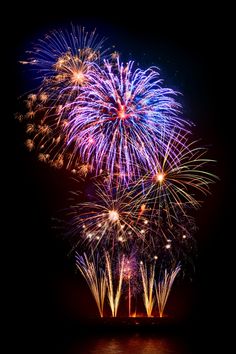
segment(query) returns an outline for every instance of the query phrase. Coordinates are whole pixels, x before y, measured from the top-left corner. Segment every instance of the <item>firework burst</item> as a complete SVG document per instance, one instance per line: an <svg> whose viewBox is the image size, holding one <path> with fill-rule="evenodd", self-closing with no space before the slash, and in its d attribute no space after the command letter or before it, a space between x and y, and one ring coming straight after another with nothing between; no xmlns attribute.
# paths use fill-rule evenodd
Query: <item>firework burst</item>
<svg viewBox="0 0 236 354"><path fill-rule="evenodd" d="M88 33L83 27L71 25L70 30L55 30L45 36L44 39L40 39L34 46L33 51L26 51L29 57L26 61L21 61L22 64L30 64L33 69L38 73L39 79L43 81L43 84L48 85L53 89L54 85L61 85L60 87L65 89L83 84L83 75L86 75L88 63L97 62L104 58L107 51L103 49L105 38L99 39L96 30Z"/></svg>
<svg viewBox="0 0 236 354"><path fill-rule="evenodd" d="M78 155L75 156L68 148L64 131L68 119L69 111L69 106L81 93L81 88L87 85L90 79L91 74L94 69L93 62L100 63L105 56L106 50L102 50L104 39L99 40L95 31L90 33L79 27L71 26L71 31L54 31L38 42L35 46L33 51L28 53L32 57L27 61L22 61L23 64L30 64L37 71L41 83L38 91L29 94L26 100L26 106L27 110L25 117L30 122L27 126L26 131L30 138L28 139L26 145L31 150L36 149L40 161L47 162L57 168L65 167L73 172L78 172L82 163ZM32 144L29 144L29 140L32 140Z"/></svg>
<svg viewBox="0 0 236 354"><path fill-rule="evenodd" d="M173 99L176 94L172 89L162 87L158 69L154 67L144 70L139 69L133 70L134 63L130 62L125 65L117 57L115 64L105 60L102 68L95 64L89 84L83 88L83 94L78 96L72 105L65 130L68 137L68 145L74 144L74 154L79 154L85 162L93 165L97 174L102 169L107 170L112 181L115 177L120 181L128 181L140 174L140 165L144 168L153 170L157 162L157 151L167 143L163 137L168 137L174 125L184 130L186 123L179 116L180 105Z"/></svg>
<svg viewBox="0 0 236 354"><path fill-rule="evenodd" d="M164 217L168 222L169 226L173 226L175 220L179 218L179 214L187 215L185 211L194 208L200 208L201 202L198 195L206 195L210 193L209 185L215 182L217 177L206 170L205 166L215 161L205 158L207 149L198 146L197 141L189 142L188 135L182 135L180 132L172 131L166 146L161 146L158 152L158 157L155 168L143 176L138 183L140 186L140 195L143 195L142 203L146 205L146 210L148 210L151 218L157 216L162 224Z"/></svg>
<svg viewBox="0 0 236 354"><path fill-rule="evenodd" d="M70 220L70 235L76 238L75 247L79 244L83 244L90 245L93 249L98 246L109 247L113 249L117 247L122 249L132 247L133 243L140 241L142 244L145 240L145 235L148 231L149 225L148 220L141 216L137 205L138 201L133 196L134 191L123 188L105 188L97 184L95 192L93 196L93 201L83 202L76 202L77 198L81 198L81 194L74 194L75 198L75 204L71 206L69 214Z"/></svg>

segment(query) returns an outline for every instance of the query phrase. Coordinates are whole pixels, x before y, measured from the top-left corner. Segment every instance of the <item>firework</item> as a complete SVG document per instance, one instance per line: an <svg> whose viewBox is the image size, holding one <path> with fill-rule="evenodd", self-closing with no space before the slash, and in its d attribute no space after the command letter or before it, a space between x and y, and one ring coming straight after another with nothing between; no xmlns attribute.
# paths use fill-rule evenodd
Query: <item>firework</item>
<svg viewBox="0 0 236 354"><path fill-rule="evenodd" d="M155 168L140 178L140 192L143 196L143 202L146 206L146 210L150 211L151 217L155 216L162 222L163 218L167 218L169 226L173 226L173 219L178 219L179 213L186 215L186 210L193 208L199 208L201 204L199 200L199 194L205 195L210 193L209 185L214 182L217 177L206 170L204 166L215 161L205 158L206 150L205 148L197 146L197 141L189 142L188 135L183 135L175 130L171 135L166 146L161 145L158 153L158 157Z"/></svg>
<svg viewBox="0 0 236 354"><path fill-rule="evenodd" d="M127 285L128 309L128 316L131 317L131 307L132 309L131 303L132 297L135 293L137 291L138 285L137 287L138 270L138 266L136 253L137 251L133 252L132 252L127 256L125 256L124 261L124 281Z"/></svg>
<svg viewBox="0 0 236 354"><path fill-rule="evenodd" d="M78 268L85 279L92 293L95 300L101 317L103 317L104 313L103 311L104 307L104 302L106 291L106 279L105 272L100 268L102 267L98 267L99 261L98 259L97 262L93 256L91 261L90 261L85 253L83 254L85 255L81 256L77 254L76 257L76 262L77 268Z"/></svg>
<svg viewBox="0 0 236 354"><path fill-rule="evenodd" d="M154 264L149 267L142 261L140 263L140 269L142 281L143 289L143 298L144 304L148 318L152 316L152 311L155 303L154 292L153 293L154 287L155 268L156 264L156 259L155 257Z"/></svg>
<svg viewBox="0 0 236 354"><path fill-rule="evenodd" d="M68 147L66 143L66 135L63 128L68 124L69 106L81 92L81 88L87 85L90 79L91 73L94 69L92 63L100 63L105 56L106 50L102 50L104 39L99 40L95 31L90 33L79 27L71 26L71 31L54 31L38 42L35 46L33 51L28 53L30 56L29 60L21 62L24 64L30 64L37 72L41 83L38 90L29 94L26 100L27 111L25 115L25 119L33 121L27 125L26 131L39 155L39 160L46 162L57 168L65 167L79 173L80 166L83 165L78 155L75 156L70 150L73 146ZM27 143L27 147L32 151L32 144Z"/></svg>
<svg viewBox="0 0 236 354"><path fill-rule="evenodd" d="M117 315L118 308L121 295L123 278L124 276L124 255L119 258L118 263L118 267L119 271L118 278L118 282L117 287L115 292L114 287L114 273L112 269L111 258L108 252L105 252L106 267L106 271L107 291L108 299L112 314L112 317L116 317Z"/></svg>
<svg viewBox="0 0 236 354"><path fill-rule="evenodd" d="M132 247L134 243L139 240L142 244L145 239L145 235L148 231L149 224L146 219L140 217L137 205L138 201L133 196L133 191L126 188L105 188L96 183L96 189L93 196L93 201L83 202L76 202L71 206L69 215L70 219L70 235L72 239L76 239L75 245L80 244L84 244L94 249L98 246L112 249L117 248L122 249ZM81 195L75 194L76 199L81 199Z"/></svg>
<svg viewBox="0 0 236 354"><path fill-rule="evenodd" d="M181 268L182 267L178 266L174 269L173 268L169 274L167 271L167 269L165 269L163 277L159 279L159 280L156 285L156 296L158 307L160 317L163 317L164 310L170 293L173 283L175 279Z"/></svg>
<svg viewBox="0 0 236 354"><path fill-rule="evenodd" d="M135 68L135 62L121 63L118 52L111 53L109 61L103 48L103 39L99 40L95 32L88 33L82 28L71 26L71 31L54 31L36 44L32 52L28 52L29 58L20 63L30 65L38 76L39 87L25 98L25 114L16 114L17 119L27 121L26 129L27 137L25 144L29 151L36 151L39 161L45 162L58 169L64 167L81 177L80 182L85 190L74 194L74 202L69 210L70 238L73 245L72 251L76 250L76 265L86 281L96 302L100 316L104 317L104 305L106 293L112 316L116 318L122 293L126 293L128 300L128 315L131 316L132 300L138 289L138 282L142 288L142 295L147 317L152 317L155 303L162 318L173 283L181 268L185 267L191 258L194 248L193 234L196 228L192 210L199 208L202 202L201 198L210 193L209 186L218 178L206 170L206 166L214 161L206 158L206 149L198 146L197 141L191 141L189 128L192 124L182 119L181 106L176 100L177 92L163 86L158 67L151 67L146 70ZM159 271L159 280L154 278Z"/></svg>
<svg viewBox="0 0 236 354"><path fill-rule="evenodd" d="M70 25L72 27L68 30L55 30L50 33L45 35L44 39L39 39L32 51L27 51L29 58L20 62L23 64L30 64L33 69L37 72L39 80L43 82L43 86L50 89L48 90L53 92L53 88L59 86L66 91L69 89L82 85L86 79L86 74L89 69L87 65L93 62L98 62L104 58L107 51L103 49L104 42L104 38L100 39L98 37L95 30L90 33L86 31L83 27ZM31 95L32 99L36 100L36 96Z"/></svg>
<svg viewBox="0 0 236 354"><path fill-rule="evenodd" d="M164 137L168 137L174 126L185 129L186 123L179 116L180 105L173 99L176 94L173 90L161 86L158 69L154 67L144 70L139 69L133 70L134 62L126 64L120 63L119 56L114 64L105 60L102 68L95 64L88 85L82 88L83 92L72 104L65 130L68 137L67 145L74 144L74 154L80 154L84 162L94 165L96 173L104 169L109 173L111 180L115 177L120 181L128 181L140 174L140 164L143 168L152 170L156 166L157 152L161 145L166 145Z"/></svg>

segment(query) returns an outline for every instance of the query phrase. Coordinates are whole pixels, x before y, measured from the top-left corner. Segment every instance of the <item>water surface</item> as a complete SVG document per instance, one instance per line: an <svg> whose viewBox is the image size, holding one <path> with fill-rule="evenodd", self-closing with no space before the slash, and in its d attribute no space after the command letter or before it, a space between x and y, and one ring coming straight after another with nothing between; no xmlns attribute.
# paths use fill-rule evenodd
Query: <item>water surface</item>
<svg viewBox="0 0 236 354"><path fill-rule="evenodd" d="M186 344L182 339L174 337L157 337L153 335L149 336L147 335L143 336L139 334L133 334L126 336L102 336L95 338L91 336L90 338L86 338L86 340L81 339L74 343L68 351L68 354L124 354L188 354L190 353L189 349Z"/></svg>

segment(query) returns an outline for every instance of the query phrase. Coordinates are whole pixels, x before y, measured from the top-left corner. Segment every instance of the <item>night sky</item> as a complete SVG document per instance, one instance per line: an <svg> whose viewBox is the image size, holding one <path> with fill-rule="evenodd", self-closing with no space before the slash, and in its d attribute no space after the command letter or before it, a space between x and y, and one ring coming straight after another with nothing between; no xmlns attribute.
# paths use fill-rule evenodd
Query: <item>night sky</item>
<svg viewBox="0 0 236 354"><path fill-rule="evenodd" d="M68 205L69 192L75 185L67 172L55 170L37 161L37 157L27 151L24 145L24 126L14 119L14 113L17 108L17 97L34 86L33 80L24 67L17 63L34 40L50 30L71 23L84 25L90 31L96 27L99 34L108 38L108 45L115 44L124 61L134 58L143 67L154 65L158 66L167 86L183 93L181 99L184 109L184 116L196 124L194 131L196 138L201 138L202 143L209 146L209 157L218 160L217 165L211 170L220 177L220 181L211 187L212 192L196 215L199 229L196 236L198 244L198 253L193 281L186 281L176 289L175 296L171 297L169 307L173 314L185 321L193 338L197 338L199 348L206 338L207 342L199 353L212 352L209 348L227 345L227 337L223 336L234 302L230 301L233 251L233 235L234 231L230 229L233 218L232 198L235 188L231 180L231 171L233 163L230 133L231 118L225 112L226 103L223 94L228 88L223 79L227 70L227 58L228 49L224 39L221 21L225 14L219 10L192 9L169 13L168 9L155 10L150 6L144 7L135 13L135 9L128 10L120 5L109 15L100 9L82 7L78 4L67 8L58 5L54 8L46 5L32 3L28 5L19 5L15 11L20 14L14 21L13 35L9 40L9 58L11 82L7 95L10 103L2 119L10 125L2 132L6 139L3 152L11 169L4 169L9 172L7 192L7 231L1 236L7 240L8 248L1 251L6 255L6 267L9 271L10 299L8 320L9 318L12 333L19 333L19 343L27 349L29 343L46 345L46 341L62 343L73 321L82 321L87 314L91 316L97 310L85 284L75 270L72 260L67 257L65 243L53 228L51 218ZM214 334L209 334L209 328L214 330Z"/></svg>

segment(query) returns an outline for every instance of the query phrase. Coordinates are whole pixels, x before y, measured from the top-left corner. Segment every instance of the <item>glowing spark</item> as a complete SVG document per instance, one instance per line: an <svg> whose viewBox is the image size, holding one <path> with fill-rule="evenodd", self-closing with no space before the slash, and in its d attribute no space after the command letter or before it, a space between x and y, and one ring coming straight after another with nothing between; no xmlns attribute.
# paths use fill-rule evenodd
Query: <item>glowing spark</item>
<svg viewBox="0 0 236 354"><path fill-rule="evenodd" d="M118 212L114 210L110 210L109 213L109 220L113 222L115 222L119 220L119 214Z"/></svg>
<svg viewBox="0 0 236 354"><path fill-rule="evenodd" d="M33 150L35 146L33 140L29 139L27 139L25 143L25 144L29 151L32 151Z"/></svg>
<svg viewBox="0 0 236 354"><path fill-rule="evenodd" d="M155 177L156 181L160 183L161 184L164 180L164 174L162 173L157 173Z"/></svg>
<svg viewBox="0 0 236 354"><path fill-rule="evenodd" d="M79 72L74 72L73 75L72 80L75 84L80 85L84 84L86 78L85 77L85 76L82 71L77 71Z"/></svg>

